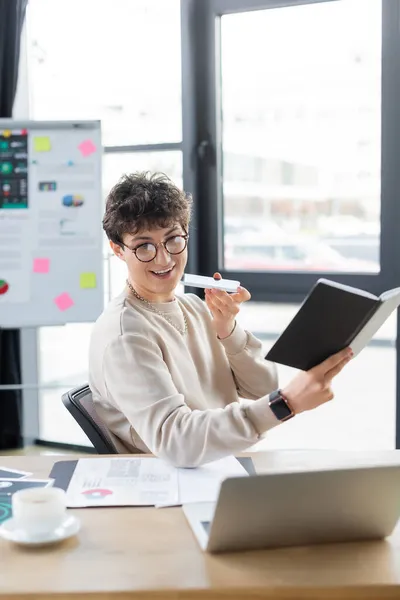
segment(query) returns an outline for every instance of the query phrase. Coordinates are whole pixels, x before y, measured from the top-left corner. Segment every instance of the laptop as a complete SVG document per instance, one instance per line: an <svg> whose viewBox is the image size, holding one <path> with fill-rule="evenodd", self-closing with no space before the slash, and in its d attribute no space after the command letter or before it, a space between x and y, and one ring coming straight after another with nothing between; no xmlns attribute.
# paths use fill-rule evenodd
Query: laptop
<svg viewBox="0 0 400 600"><path fill-rule="evenodd" d="M187 504L182 507L186 517L202 548L211 553L351 541L382 539L391 534L400 516L400 464L322 470L269 473L240 478L228 478L222 482L217 502Z"/></svg>

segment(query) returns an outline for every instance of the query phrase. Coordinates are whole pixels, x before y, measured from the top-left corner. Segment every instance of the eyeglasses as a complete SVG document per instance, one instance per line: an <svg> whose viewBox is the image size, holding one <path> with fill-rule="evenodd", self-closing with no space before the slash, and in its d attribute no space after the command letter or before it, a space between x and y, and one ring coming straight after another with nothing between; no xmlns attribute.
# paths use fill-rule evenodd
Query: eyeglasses
<svg viewBox="0 0 400 600"><path fill-rule="evenodd" d="M173 236L162 242L156 244L148 242L141 244L135 248L131 248L124 246L133 252L138 260L142 262L150 262L155 259L159 248L161 246L171 255L177 255L182 253L186 249L189 236L187 235L176 235L178 236Z"/></svg>

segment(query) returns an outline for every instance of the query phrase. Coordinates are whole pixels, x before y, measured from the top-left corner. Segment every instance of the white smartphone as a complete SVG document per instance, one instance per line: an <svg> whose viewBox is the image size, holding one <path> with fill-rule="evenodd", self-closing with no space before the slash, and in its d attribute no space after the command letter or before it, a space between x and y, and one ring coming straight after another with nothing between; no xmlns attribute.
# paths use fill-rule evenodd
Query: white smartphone
<svg viewBox="0 0 400 600"><path fill-rule="evenodd" d="M217 280L212 277L201 276L197 275L189 274L185 274L184 278L182 283L186 286L202 288L211 288L223 290L229 292L236 292L238 287L240 286L240 282L235 280L223 279Z"/></svg>

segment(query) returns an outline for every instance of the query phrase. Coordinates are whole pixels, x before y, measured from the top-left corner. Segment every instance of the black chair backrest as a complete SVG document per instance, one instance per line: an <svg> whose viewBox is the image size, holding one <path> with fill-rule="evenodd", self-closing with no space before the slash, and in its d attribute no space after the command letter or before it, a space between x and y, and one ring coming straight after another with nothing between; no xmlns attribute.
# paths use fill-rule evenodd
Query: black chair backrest
<svg viewBox="0 0 400 600"><path fill-rule="evenodd" d="M100 454L117 454L118 452L113 442L107 429L98 416L95 407L89 385L86 384L75 388L62 395L62 401L63 403L92 443L96 451Z"/></svg>

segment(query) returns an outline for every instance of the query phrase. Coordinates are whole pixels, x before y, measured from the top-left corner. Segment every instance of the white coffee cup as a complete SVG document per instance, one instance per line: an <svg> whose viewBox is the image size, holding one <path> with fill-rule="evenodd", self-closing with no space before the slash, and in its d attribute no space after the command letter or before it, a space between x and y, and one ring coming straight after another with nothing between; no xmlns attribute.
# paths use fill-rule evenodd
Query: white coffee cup
<svg viewBox="0 0 400 600"><path fill-rule="evenodd" d="M12 510L15 527L22 530L27 534L31 536L44 536L53 532L62 524L66 516L66 495L63 489L53 487L46 487L42 488L29 488L17 491L12 497Z"/></svg>

